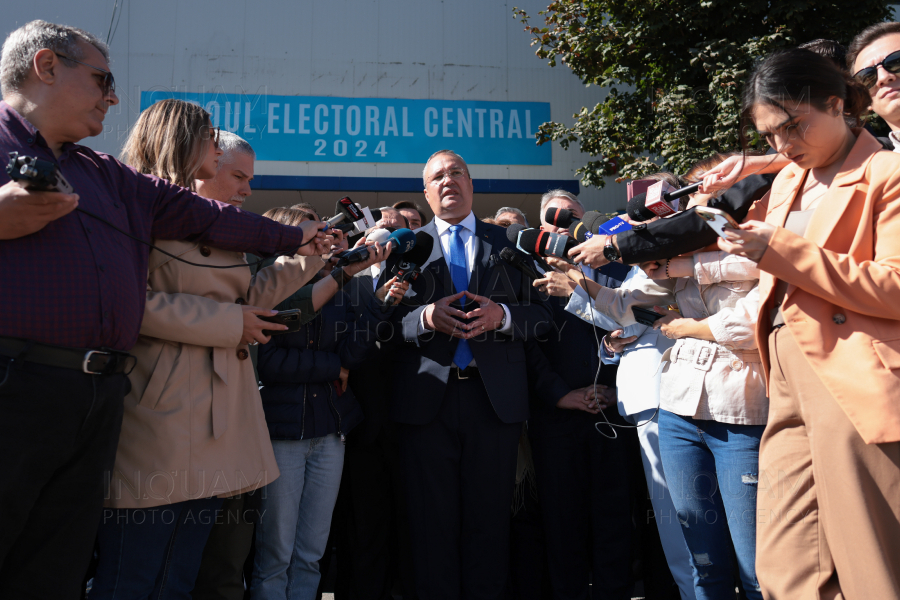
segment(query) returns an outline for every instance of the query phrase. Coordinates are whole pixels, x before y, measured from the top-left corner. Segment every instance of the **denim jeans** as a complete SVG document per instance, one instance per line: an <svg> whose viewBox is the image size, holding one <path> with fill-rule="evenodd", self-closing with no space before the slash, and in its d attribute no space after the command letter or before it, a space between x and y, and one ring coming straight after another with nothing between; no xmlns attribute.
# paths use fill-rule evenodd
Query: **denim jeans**
<svg viewBox="0 0 900 600"><path fill-rule="evenodd" d="M142 599L163 600L190 599L200 565L203 550L223 500L219 498L205 498L145 509L104 509L98 536L99 549L97 570L89 599L94 600Z"/></svg>
<svg viewBox="0 0 900 600"><path fill-rule="evenodd" d="M277 599L310 600L315 598L320 578L319 562L326 550L332 515L338 492L343 468L344 446L337 434L304 440L272 440L274 452L281 476L262 490L260 514L256 529L256 550L251 588L253 600L273 600Z"/></svg>
<svg viewBox="0 0 900 600"><path fill-rule="evenodd" d="M699 420L660 410L659 419L660 449L667 482L691 557L697 600L734 598L733 550L736 555L743 587L749 599L762 599L755 571L756 512L759 444L765 425L736 425L708 420Z"/></svg>

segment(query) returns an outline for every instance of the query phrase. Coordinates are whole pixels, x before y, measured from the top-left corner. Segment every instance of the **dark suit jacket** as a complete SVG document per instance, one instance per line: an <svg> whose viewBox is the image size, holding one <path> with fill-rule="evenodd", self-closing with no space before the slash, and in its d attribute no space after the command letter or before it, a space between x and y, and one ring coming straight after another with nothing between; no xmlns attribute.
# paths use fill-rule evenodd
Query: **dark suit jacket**
<svg viewBox="0 0 900 600"><path fill-rule="evenodd" d="M595 330L592 324L565 310L569 298L551 297L548 302L553 312L553 326L546 335L526 342L527 361L531 391L532 413L529 423L529 432L533 435L545 435L551 431L568 432L574 427L578 427L586 420L592 422L599 418L584 412L556 408L556 402L574 389L583 388L593 383L600 363L598 352L598 340L609 332L599 329ZM594 280L605 287L618 288L628 273L628 268L618 263L611 263L601 268ZM597 383L615 388L616 369L615 365L604 365Z"/></svg>
<svg viewBox="0 0 900 600"><path fill-rule="evenodd" d="M477 245L475 264L468 285L469 290L508 307L513 325L511 335L490 331L468 341L488 395L498 417L505 423L523 422L528 418L528 395L524 341L549 330L551 317L550 310L542 298L532 292L531 281L499 258L500 249L511 246L503 228L477 221L474 241ZM392 309L391 321L397 328L393 335L405 341L395 347L392 358L392 418L400 423L423 424L431 422L439 412L450 373L453 358L459 339L434 331L428 331L421 337L417 337L418 325L423 311L428 304L455 293L447 262L444 258L435 223L433 221L421 229L435 238L433 251L424 269L401 304ZM389 267L382 275L382 282L391 275Z"/></svg>
<svg viewBox="0 0 900 600"><path fill-rule="evenodd" d="M364 414L364 420L347 437L348 445L365 445L374 443L384 428L391 427L389 420L390 356L389 342L375 341L376 347L359 367L350 371L349 386L355 394ZM372 302L374 297L373 277L370 268L358 274L344 288L357 318L361 318L368 304ZM391 323L382 323L379 327L387 327L386 331L390 331Z"/></svg>

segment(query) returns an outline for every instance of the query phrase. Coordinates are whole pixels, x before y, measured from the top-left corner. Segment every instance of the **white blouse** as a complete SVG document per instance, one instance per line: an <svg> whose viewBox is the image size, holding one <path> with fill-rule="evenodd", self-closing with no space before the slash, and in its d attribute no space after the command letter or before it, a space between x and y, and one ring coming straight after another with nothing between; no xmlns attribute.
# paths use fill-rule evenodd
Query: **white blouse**
<svg viewBox="0 0 900 600"><path fill-rule="evenodd" d="M643 280L632 290L602 288L595 299L596 308L623 326L635 323L631 306L663 306L676 302L683 317L706 320L716 342L690 338L681 338L663 355L660 400L660 408L683 416L736 424L757 425L766 424L768 407L764 377L754 334L759 301L758 288L759 271L756 263L744 258L717 251L694 254L694 277L665 280Z"/></svg>

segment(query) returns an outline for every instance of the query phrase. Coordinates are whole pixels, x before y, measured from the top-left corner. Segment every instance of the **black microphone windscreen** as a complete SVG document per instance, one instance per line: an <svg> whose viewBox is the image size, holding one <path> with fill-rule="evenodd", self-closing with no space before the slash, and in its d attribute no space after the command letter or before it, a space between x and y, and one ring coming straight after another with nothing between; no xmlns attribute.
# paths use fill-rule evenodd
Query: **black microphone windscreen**
<svg viewBox="0 0 900 600"><path fill-rule="evenodd" d="M551 207L546 210L545 217L546 222L561 228L568 228L573 222L577 220L570 210L557 207Z"/></svg>
<svg viewBox="0 0 900 600"><path fill-rule="evenodd" d="M645 222L658 216L653 212L646 208L646 193L642 193L634 196L628 201L626 211L630 219L637 222Z"/></svg>
<svg viewBox="0 0 900 600"><path fill-rule="evenodd" d="M524 251L529 253L540 254L543 249L538 247L538 245L542 231L538 229L524 229L524 226L521 231L521 235L517 236L518 245Z"/></svg>
<svg viewBox="0 0 900 600"><path fill-rule="evenodd" d="M500 258L508 262L512 262L515 261L517 256L525 256L510 247L504 247L500 253Z"/></svg>
<svg viewBox="0 0 900 600"><path fill-rule="evenodd" d="M380 209L371 209L370 211L373 217L376 222L381 220L382 218L382 214Z"/></svg>
<svg viewBox="0 0 900 600"><path fill-rule="evenodd" d="M412 250L406 253L402 260L409 263L419 266L423 265L429 258L433 249L434 243L434 238L426 232L422 231L418 231L415 235L415 245Z"/></svg>
<svg viewBox="0 0 900 600"><path fill-rule="evenodd" d="M517 243L519 233L526 228L522 225L517 223L509 226L506 230L506 234L509 241L514 244Z"/></svg>
<svg viewBox="0 0 900 600"><path fill-rule="evenodd" d="M596 235L599 231L601 226L605 220L605 216L597 211L588 211L581 220L587 230Z"/></svg>

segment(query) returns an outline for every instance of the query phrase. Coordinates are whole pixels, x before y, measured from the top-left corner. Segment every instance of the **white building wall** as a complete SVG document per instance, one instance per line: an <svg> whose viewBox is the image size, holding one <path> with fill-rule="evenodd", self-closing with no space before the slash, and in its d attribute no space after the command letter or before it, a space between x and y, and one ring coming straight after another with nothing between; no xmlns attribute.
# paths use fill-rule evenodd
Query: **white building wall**
<svg viewBox="0 0 900 600"><path fill-rule="evenodd" d="M272 0L119 0L120 17L111 42L111 65L122 102L108 113L104 134L85 142L93 148L117 154L140 110L140 92L150 90L371 98L549 102L552 120L572 123L574 113L603 99L602 89L584 86L566 67L551 68L535 56L529 36L512 14L514 5L525 9L535 18L548 0L516 0L510 3L493 0L331 0L327 2ZM115 0L44 0L36 3L14 3L5 7L3 34L37 17L84 28L106 39ZM409 164L259 161L257 174L362 177L418 177L423 163ZM551 166L509 165L476 165L471 170L474 178L507 179L574 180L574 170L589 159L574 147L566 152L554 144ZM603 190L582 189L581 196L589 208L608 210L625 207L625 187L610 181Z"/></svg>

